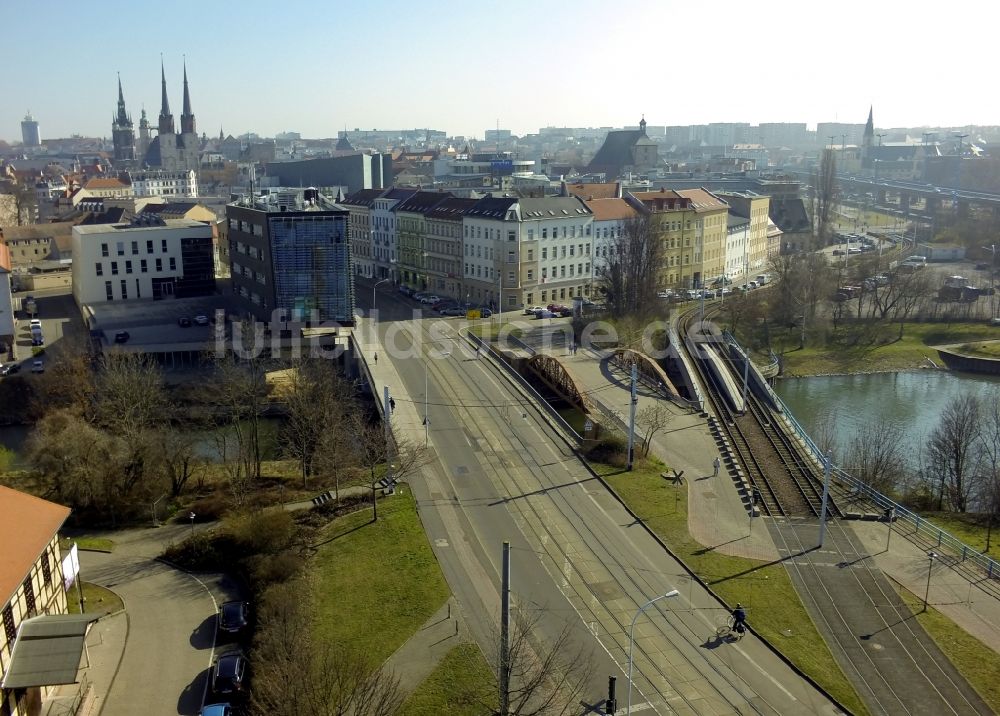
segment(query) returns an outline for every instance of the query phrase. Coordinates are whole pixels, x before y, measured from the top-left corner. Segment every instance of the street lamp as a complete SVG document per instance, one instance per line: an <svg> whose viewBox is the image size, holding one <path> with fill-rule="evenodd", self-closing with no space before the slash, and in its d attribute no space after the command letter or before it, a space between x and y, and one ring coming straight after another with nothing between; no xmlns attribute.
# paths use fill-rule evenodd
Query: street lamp
<svg viewBox="0 0 1000 716"><path fill-rule="evenodd" d="M626 714L630 716L631 710L632 675L633 659L634 631L635 623L640 615L648 608L656 602L663 599L675 597L679 595L679 591L674 589L666 593L656 597L649 601L641 607L635 615L631 623L629 635L628 678L627 707Z"/></svg>
<svg viewBox="0 0 1000 716"><path fill-rule="evenodd" d="M935 559L939 556L935 551L930 551L927 555L929 559L927 579L924 598L923 611L927 610L930 583L931 579L931 572Z"/></svg>
<svg viewBox="0 0 1000 716"><path fill-rule="evenodd" d="M388 278L384 278L376 282L373 286L373 299L372 308L373 316L375 310L376 290L377 286L383 283L389 282L392 279Z"/></svg>
<svg viewBox="0 0 1000 716"><path fill-rule="evenodd" d="M425 399L424 412L424 417L423 421L425 438L425 448L428 443L429 422L428 411L428 389L429 383L428 379L429 369L428 362L425 360L425 390L424 395ZM450 356L450 352L443 352L438 356L441 358L446 358Z"/></svg>
<svg viewBox="0 0 1000 716"><path fill-rule="evenodd" d="M194 534L194 522L196 515L195 511L194 513L192 510L189 514L190 523L191 527L191 531L192 537Z"/></svg>

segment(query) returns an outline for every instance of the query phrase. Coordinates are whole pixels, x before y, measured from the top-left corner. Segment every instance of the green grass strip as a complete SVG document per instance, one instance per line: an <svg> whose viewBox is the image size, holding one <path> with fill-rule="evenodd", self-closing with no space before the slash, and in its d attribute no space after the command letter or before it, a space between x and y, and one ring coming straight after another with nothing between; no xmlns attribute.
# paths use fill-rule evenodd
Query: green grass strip
<svg viewBox="0 0 1000 716"><path fill-rule="evenodd" d="M751 559L719 554L692 540L687 525L687 488L669 483L659 476L665 467L653 460L629 473L611 466L594 465L637 516L670 547L671 551L730 605L740 602L749 608L749 618L754 628L802 671L806 673L854 714L869 714L868 710L834 658L802 603L784 567ZM767 529L760 520L756 528Z"/></svg>
<svg viewBox="0 0 1000 716"><path fill-rule="evenodd" d="M363 510L337 519L322 532L317 541L317 551L313 558L313 572L316 579L318 612L316 630L320 638L364 653L377 663L384 661L425 623L445 602L450 592L424 532L410 491L405 487L392 496L379 500L378 522L371 522L371 510Z"/></svg>
<svg viewBox="0 0 1000 716"><path fill-rule="evenodd" d="M405 702L399 716L439 716L444 713L453 716L484 716L491 713L497 701L497 683L495 675L476 644L464 643L451 649L434 671Z"/></svg>

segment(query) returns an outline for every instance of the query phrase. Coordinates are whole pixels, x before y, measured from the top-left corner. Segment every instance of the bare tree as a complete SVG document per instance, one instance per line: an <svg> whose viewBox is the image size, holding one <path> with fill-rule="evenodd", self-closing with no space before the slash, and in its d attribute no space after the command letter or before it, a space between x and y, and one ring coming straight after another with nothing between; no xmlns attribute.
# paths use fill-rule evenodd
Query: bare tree
<svg viewBox="0 0 1000 716"><path fill-rule="evenodd" d="M811 433L811 437L814 443L824 455L831 455L836 462L837 434L837 415L835 411L825 411L814 421Z"/></svg>
<svg viewBox="0 0 1000 716"><path fill-rule="evenodd" d="M595 276L604 292L608 311L616 317L645 313L649 307L655 305L658 273L661 265L663 239L655 235L649 216L644 214L629 220L607 246L608 257L595 258Z"/></svg>
<svg viewBox="0 0 1000 716"><path fill-rule="evenodd" d="M293 366L284 396L287 419L283 432L287 452L299 461L304 488L308 487L308 478L314 473L316 458L326 435L342 417L355 409L350 385L341 379L333 362L316 359L306 359Z"/></svg>
<svg viewBox="0 0 1000 716"><path fill-rule="evenodd" d="M821 302L833 293L836 279L832 269L822 254L799 253L775 257L770 263L775 285L771 290L770 315L780 326L795 327L799 328L799 347L804 348L808 325L816 318Z"/></svg>
<svg viewBox="0 0 1000 716"><path fill-rule="evenodd" d="M866 484L882 493L888 493L897 487L905 469L904 432L888 415L882 415L867 423L858 425L852 440L846 449L846 462L851 473Z"/></svg>
<svg viewBox="0 0 1000 716"><path fill-rule="evenodd" d="M253 652L255 669L250 713L261 716L298 716L305 713L314 716L390 716L398 711L404 699L397 680L386 668L371 664L360 654L318 638L315 633L312 586L303 578L271 587L264 595Z"/></svg>
<svg viewBox="0 0 1000 716"><path fill-rule="evenodd" d="M27 180L15 180L8 183L9 193L12 197L18 226L35 223L37 205L37 196L33 185Z"/></svg>
<svg viewBox="0 0 1000 716"><path fill-rule="evenodd" d="M172 496L178 496L190 480L205 471L205 461L198 455L196 434L189 431L182 431L175 428L165 428L158 431L153 439L152 456L168 484Z"/></svg>
<svg viewBox="0 0 1000 716"><path fill-rule="evenodd" d="M497 645L495 664L508 663L510 672L507 715L494 712L500 716L543 716L553 714L566 714L579 707L579 701L594 671L593 653L577 641L572 624L566 623L551 642L543 643L536 636L541 633L540 624L542 612L529 613L515 607L511 613L511 623L506 660L502 658L502 643L498 634L494 640Z"/></svg>
<svg viewBox="0 0 1000 716"><path fill-rule="evenodd" d="M836 169L836 161L834 151L830 148L825 148L822 153L819 166L814 179L816 227L820 246L825 246L828 242L833 211L837 196Z"/></svg>
<svg viewBox="0 0 1000 716"><path fill-rule="evenodd" d="M991 544L992 528L997 516L1000 512L1000 391L995 389L983 400L984 414L984 424L982 436L984 457L983 464L984 473L981 487L982 493L980 501L983 505L987 516L987 531L985 552L989 552Z"/></svg>
<svg viewBox="0 0 1000 716"><path fill-rule="evenodd" d="M959 512L964 512L968 509L970 497L976 486L976 472L979 467L982 405L978 397L972 394L966 394L953 398L943 409L938 425L930 434L926 447L929 468L937 475L938 486L937 509L942 511L946 494L951 508Z"/></svg>
<svg viewBox="0 0 1000 716"><path fill-rule="evenodd" d="M667 427L675 417L669 406L665 401L658 400L640 409L636 416L636 421L642 430L642 439L640 447L640 452L644 457L649 455L653 438L659 432Z"/></svg>
<svg viewBox="0 0 1000 716"><path fill-rule="evenodd" d="M355 420L354 427L351 432L355 436L354 455L358 464L367 471L372 501L373 514L372 521L378 521L377 505L378 469L385 464L391 472L388 476L399 480L413 475L429 463L429 453L423 445L419 445L397 431L386 431L381 423L367 423L360 414Z"/></svg>

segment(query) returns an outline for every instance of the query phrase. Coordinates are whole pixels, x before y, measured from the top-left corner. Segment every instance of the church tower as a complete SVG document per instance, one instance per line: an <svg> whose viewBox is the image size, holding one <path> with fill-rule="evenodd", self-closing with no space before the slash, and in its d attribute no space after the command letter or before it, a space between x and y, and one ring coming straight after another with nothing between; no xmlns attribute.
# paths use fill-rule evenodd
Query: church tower
<svg viewBox="0 0 1000 716"><path fill-rule="evenodd" d="M871 164L874 139L873 108L871 105L863 135L861 151L861 165L866 168Z"/></svg>
<svg viewBox="0 0 1000 716"><path fill-rule="evenodd" d="M118 81L118 98L117 113L113 120L112 129L113 151L114 161L116 165L133 162L136 156L134 125L126 109L121 82L119 74Z"/></svg>
<svg viewBox="0 0 1000 716"><path fill-rule="evenodd" d="M140 164L144 161L151 141L150 130L150 125L144 107L141 109L141 117L139 125L139 135L136 155L139 160Z"/></svg>
<svg viewBox="0 0 1000 716"><path fill-rule="evenodd" d="M191 110L191 106L186 68L186 61L185 59L183 71L183 111L180 119L181 125L181 134L196 134L196 130L195 117Z"/></svg>

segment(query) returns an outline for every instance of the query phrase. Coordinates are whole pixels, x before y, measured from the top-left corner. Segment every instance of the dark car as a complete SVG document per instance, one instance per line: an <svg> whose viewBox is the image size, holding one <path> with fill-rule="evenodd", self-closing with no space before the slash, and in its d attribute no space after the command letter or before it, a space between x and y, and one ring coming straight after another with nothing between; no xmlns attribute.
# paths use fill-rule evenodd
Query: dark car
<svg viewBox="0 0 1000 716"><path fill-rule="evenodd" d="M493 314L492 308L484 307L479 308L480 314L481 318L490 318Z"/></svg>
<svg viewBox="0 0 1000 716"><path fill-rule="evenodd" d="M453 307L458 305L454 299L442 299L431 305L432 310L438 311L442 311L447 308Z"/></svg>
<svg viewBox="0 0 1000 716"><path fill-rule="evenodd" d="M248 625L249 611L249 604L244 601L232 601L223 603L220 607L218 618L218 627L221 632L236 633L244 629Z"/></svg>
<svg viewBox="0 0 1000 716"><path fill-rule="evenodd" d="M119 331L115 333L114 342L121 344L125 343L130 339L130 334L126 331Z"/></svg>
<svg viewBox="0 0 1000 716"><path fill-rule="evenodd" d="M193 324L189 317L184 316L178 318L178 325L181 327L189 327Z"/></svg>
<svg viewBox="0 0 1000 716"><path fill-rule="evenodd" d="M203 314L199 314L194 317L194 323L200 326L208 326L210 322L209 317Z"/></svg>
<svg viewBox="0 0 1000 716"><path fill-rule="evenodd" d="M445 316L466 316L467 309L460 306L452 305L444 308L440 310L440 313Z"/></svg>
<svg viewBox="0 0 1000 716"><path fill-rule="evenodd" d="M7 375L11 375L19 372L21 368L21 363L12 363L3 366L0 370L0 375L6 376Z"/></svg>
<svg viewBox="0 0 1000 716"><path fill-rule="evenodd" d="M573 308L563 307L559 313L562 317L572 317L574 314Z"/></svg>
<svg viewBox="0 0 1000 716"><path fill-rule="evenodd" d="M203 706L199 716L233 716L233 710L231 704L227 703L217 703Z"/></svg>
<svg viewBox="0 0 1000 716"><path fill-rule="evenodd" d="M215 694L226 694L242 690L246 666L246 661L241 653L229 653L221 656L214 665L212 679L212 688Z"/></svg>

